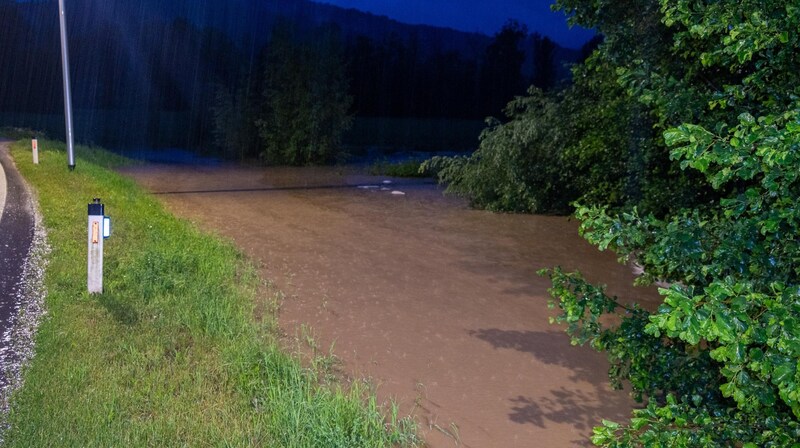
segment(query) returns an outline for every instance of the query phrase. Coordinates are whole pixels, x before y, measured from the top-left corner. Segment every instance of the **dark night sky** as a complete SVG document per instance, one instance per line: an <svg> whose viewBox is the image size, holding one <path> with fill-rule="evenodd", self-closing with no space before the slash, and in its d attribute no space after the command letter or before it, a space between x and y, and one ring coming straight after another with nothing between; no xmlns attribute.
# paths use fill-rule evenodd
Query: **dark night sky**
<svg viewBox="0 0 800 448"><path fill-rule="evenodd" d="M575 27L570 29L566 23L566 16L561 12L551 12L550 7L552 0L386 0L379 1L371 0L316 0L320 3L328 3L343 7L356 9L390 17L398 21L415 24L426 24L449 27L465 31L476 31L491 35L497 32L508 19L514 19L528 26L531 32L536 31L551 38L560 44L568 47L577 48L594 35L591 31Z"/></svg>

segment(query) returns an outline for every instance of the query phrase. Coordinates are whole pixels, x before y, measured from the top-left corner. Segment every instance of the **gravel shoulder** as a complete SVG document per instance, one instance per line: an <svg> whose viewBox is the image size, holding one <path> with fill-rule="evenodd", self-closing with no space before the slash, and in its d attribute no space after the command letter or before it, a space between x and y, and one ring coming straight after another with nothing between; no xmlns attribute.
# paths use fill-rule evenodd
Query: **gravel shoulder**
<svg viewBox="0 0 800 448"><path fill-rule="evenodd" d="M1 162L0 164L0 219L2 218L6 200L7 192L7 181L4 168ZM7 152L7 142L0 140L0 151Z"/></svg>
<svg viewBox="0 0 800 448"><path fill-rule="evenodd" d="M34 354L35 332L44 313L44 272L49 251L45 232L36 204L35 196L17 171L8 152L8 142L0 142L0 164L4 173L0 188L5 186L0 216L0 336L0 423L0 442L2 442L2 432L5 428L5 418L9 409L11 393L22 385L22 373Z"/></svg>

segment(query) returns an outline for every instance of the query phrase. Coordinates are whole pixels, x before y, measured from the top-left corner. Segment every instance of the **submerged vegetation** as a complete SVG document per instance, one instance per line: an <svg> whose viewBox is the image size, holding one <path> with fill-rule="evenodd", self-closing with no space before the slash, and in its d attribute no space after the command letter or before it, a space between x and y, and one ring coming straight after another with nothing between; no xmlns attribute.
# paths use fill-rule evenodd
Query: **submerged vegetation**
<svg viewBox="0 0 800 448"><path fill-rule="evenodd" d="M36 190L53 254L46 275L48 315L38 331L36 356L26 375L25 386L14 395L5 438L6 446L185 446L380 447L413 446L418 443L410 419L399 419L396 410L378 406L367 384L358 381L322 386L319 380L324 363L312 363L308 368L279 349L272 315L255 316L256 303L274 306L274 291L259 279L252 265L230 244L202 233L187 222L174 218L132 182L108 169L127 162L102 150L80 147L77 171L67 172L62 144L42 140L40 147L42 165L34 166L29 162L28 143L16 143L12 150L20 170ZM105 294L86 294L85 240L86 203L100 195L114 221L114 234L105 246Z"/></svg>
<svg viewBox="0 0 800 448"><path fill-rule="evenodd" d="M422 161L417 159L412 159L395 162L391 162L385 159L383 159L372 164L368 172L373 175L380 175L394 177L427 177L428 175L421 167Z"/></svg>

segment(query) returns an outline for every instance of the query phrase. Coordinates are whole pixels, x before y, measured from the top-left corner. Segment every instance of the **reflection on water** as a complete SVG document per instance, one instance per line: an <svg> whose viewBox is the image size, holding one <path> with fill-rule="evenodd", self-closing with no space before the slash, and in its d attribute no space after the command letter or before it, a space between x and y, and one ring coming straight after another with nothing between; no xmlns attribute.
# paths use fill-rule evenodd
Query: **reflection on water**
<svg viewBox="0 0 800 448"><path fill-rule="evenodd" d="M206 166L220 166L221 160L215 157L204 156L189 150L177 148L163 148L159 149L139 148L131 149L119 149L114 152L128 158L151 163L173 165Z"/></svg>

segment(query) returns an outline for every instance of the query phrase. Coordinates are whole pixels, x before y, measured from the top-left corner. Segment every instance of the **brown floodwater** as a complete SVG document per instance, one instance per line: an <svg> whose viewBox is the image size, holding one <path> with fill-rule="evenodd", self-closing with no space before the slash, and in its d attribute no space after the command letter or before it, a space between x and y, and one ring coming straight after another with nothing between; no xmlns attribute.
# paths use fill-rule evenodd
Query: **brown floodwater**
<svg viewBox="0 0 800 448"><path fill-rule="evenodd" d="M368 378L376 385L380 400L395 399L403 413L415 416L429 447L562 447L586 445L592 427L604 419L623 421L635 404L625 391L613 391L608 387L606 358L585 347L572 347L565 333L548 323L548 280L535 274L540 268L557 266L579 270L589 279L607 284L609 292L625 299L656 303L653 289L633 288L631 269L617 263L615 255L598 251L578 236L576 222L563 217L496 214L469 209L463 201L445 195L429 181L392 179L362 175L347 168L269 168L144 166L123 170L165 203L173 212L234 241L285 294L279 313L280 328L289 336L311 333L324 353L331 347L348 376Z"/></svg>

